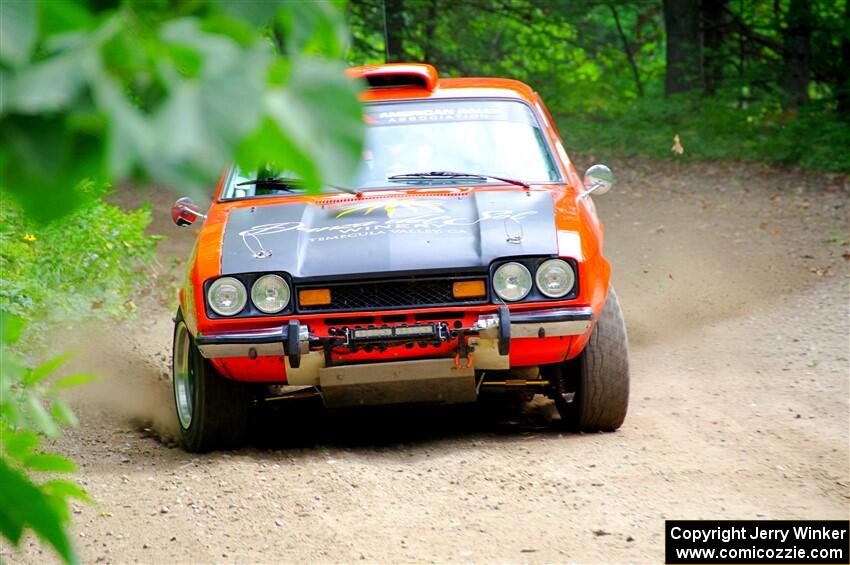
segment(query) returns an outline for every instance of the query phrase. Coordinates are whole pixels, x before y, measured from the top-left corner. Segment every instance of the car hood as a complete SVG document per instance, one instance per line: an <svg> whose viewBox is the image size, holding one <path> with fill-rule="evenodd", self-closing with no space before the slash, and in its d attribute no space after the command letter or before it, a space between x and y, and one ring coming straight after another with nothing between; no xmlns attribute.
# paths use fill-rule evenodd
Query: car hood
<svg viewBox="0 0 850 565"><path fill-rule="evenodd" d="M497 190L472 192L439 197L398 195L337 199L233 208L229 214L222 239L221 274L286 271L295 279L368 275L412 274L437 271L483 271L495 259L503 257L558 254L558 240L555 226L552 193L546 190L518 191Z"/></svg>

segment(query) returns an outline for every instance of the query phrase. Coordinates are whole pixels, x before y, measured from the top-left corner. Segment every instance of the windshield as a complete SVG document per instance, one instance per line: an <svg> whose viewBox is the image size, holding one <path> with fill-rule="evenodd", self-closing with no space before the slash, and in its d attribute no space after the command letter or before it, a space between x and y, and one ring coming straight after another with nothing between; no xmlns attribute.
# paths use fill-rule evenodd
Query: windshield
<svg viewBox="0 0 850 565"><path fill-rule="evenodd" d="M435 100L410 102L373 104L365 106L365 119L368 125L360 167L350 188L366 190L425 184L475 184L502 183L493 176L533 183L558 182L561 178L535 116L529 107L518 101L482 99L465 100ZM269 185L237 185L257 176L235 170L225 190L224 199L290 193L292 188ZM465 176L432 178L394 179L390 177L433 171L454 171L492 177L471 179Z"/></svg>

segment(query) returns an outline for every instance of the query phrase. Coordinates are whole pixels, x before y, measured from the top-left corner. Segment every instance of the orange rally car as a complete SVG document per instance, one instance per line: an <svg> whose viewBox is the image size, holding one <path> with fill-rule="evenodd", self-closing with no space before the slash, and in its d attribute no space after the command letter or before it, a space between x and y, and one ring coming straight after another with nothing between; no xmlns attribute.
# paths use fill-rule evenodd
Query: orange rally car
<svg viewBox="0 0 850 565"><path fill-rule="evenodd" d="M514 80L471 78L440 79L432 65L392 64L352 68L348 74L369 84L362 96L368 128L363 159L353 190L330 187L318 195L303 194L295 181L265 171L245 172L234 166L225 171L206 217L188 198L176 202L172 218L181 227L205 220L190 260L174 329L173 384L176 409L185 448L194 451L237 446L244 437L252 404L319 396L327 408L383 404L472 402L490 390L546 395L554 399L564 423L579 430L616 430L625 419L629 392L628 346L624 323L603 250L604 231L590 195L609 191L614 177L605 165L592 166L581 180L539 95L528 86Z"/></svg>

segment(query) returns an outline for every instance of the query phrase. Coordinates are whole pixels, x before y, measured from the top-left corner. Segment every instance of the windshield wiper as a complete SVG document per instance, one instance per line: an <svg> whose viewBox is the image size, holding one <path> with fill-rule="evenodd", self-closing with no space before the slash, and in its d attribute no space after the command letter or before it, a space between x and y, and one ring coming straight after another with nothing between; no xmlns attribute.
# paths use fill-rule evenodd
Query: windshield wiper
<svg viewBox="0 0 850 565"><path fill-rule="evenodd" d="M294 178L279 177L273 178L254 179L237 183L236 186L251 185L255 185L259 186L266 185L271 185L282 190L293 193L293 189L304 189L300 186L301 180ZM336 189L340 191L360 196L360 192L352 188L330 184L324 185Z"/></svg>
<svg viewBox="0 0 850 565"><path fill-rule="evenodd" d="M434 171L430 172L425 172L398 174L390 176L387 180L401 182L409 180L428 180L451 179L481 179L479 180L493 179L525 188L529 188L528 184L522 181L514 179L487 174L455 172L449 171Z"/></svg>

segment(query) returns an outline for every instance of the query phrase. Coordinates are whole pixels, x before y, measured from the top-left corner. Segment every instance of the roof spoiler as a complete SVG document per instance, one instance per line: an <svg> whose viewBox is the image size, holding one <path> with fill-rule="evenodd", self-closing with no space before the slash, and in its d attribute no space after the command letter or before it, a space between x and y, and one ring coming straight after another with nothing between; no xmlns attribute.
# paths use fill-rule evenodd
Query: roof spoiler
<svg viewBox="0 0 850 565"><path fill-rule="evenodd" d="M368 84L369 88L400 88L407 87L422 88L433 91L438 81L438 75L436 69L432 65L422 64L395 63L391 64L353 67L345 70L348 77L365 79Z"/></svg>

